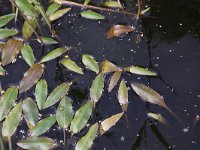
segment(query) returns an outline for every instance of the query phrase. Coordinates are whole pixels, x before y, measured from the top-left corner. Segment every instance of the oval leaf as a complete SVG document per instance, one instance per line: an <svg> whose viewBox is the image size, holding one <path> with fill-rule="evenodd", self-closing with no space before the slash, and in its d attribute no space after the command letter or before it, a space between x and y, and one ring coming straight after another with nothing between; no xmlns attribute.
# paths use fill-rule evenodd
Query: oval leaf
<svg viewBox="0 0 200 150"><path fill-rule="evenodd" d="M81 12L81 16L88 19L99 20L105 19L106 18L102 15L93 11L89 10Z"/></svg>
<svg viewBox="0 0 200 150"><path fill-rule="evenodd" d="M58 42L52 38L46 37L41 37L42 42L47 45L53 44L57 44ZM37 39L38 42L41 42L39 41L41 40Z"/></svg>
<svg viewBox="0 0 200 150"><path fill-rule="evenodd" d="M72 71L83 75L83 73L82 68L81 68L73 61L69 59L64 59L59 62L62 64L68 69Z"/></svg>
<svg viewBox="0 0 200 150"><path fill-rule="evenodd" d="M23 101L22 107L23 111L24 117L28 125L34 126L38 123L39 117L39 112L37 106L37 104L29 97L24 100Z"/></svg>
<svg viewBox="0 0 200 150"><path fill-rule="evenodd" d="M31 66L34 64L35 60L35 59L32 48L28 45L24 45L21 50L22 55L24 59L30 67Z"/></svg>
<svg viewBox="0 0 200 150"><path fill-rule="evenodd" d="M70 87L70 83L62 83L62 84L55 88L47 98L47 99L44 105L43 109L45 109L53 105L59 101L65 96L63 95L66 95Z"/></svg>
<svg viewBox="0 0 200 150"><path fill-rule="evenodd" d="M107 7L118 8L122 8L122 6L119 1L106 1L108 2L104 2L103 5Z"/></svg>
<svg viewBox="0 0 200 150"><path fill-rule="evenodd" d="M0 65L0 76L2 76L6 74L6 70Z"/></svg>
<svg viewBox="0 0 200 150"><path fill-rule="evenodd" d="M39 109L41 110L43 107L47 97L48 91L47 82L45 80L41 80L36 84L35 93L35 98Z"/></svg>
<svg viewBox="0 0 200 150"><path fill-rule="evenodd" d="M72 107L72 102L70 98L65 96L64 96L59 105L56 112L56 117L58 124L61 128L65 128L64 129L68 127L72 120L74 113Z"/></svg>
<svg viewBox="0 0 200 150"><path fill-rule="evenodd" d="M128 103L128 88L127 88L124 80L123 79L120 83L119 89L118 92L118 98L119 102L122 107L123 111L127 111Z"/></svg>
<svg viewBox="0 0 200 150"><path fill-rule="evenodd" d="M130 67L124 68L124 70L134 74L142 75L153 76L157 76L157 73L149 70L145 68L137 66L132 66Z"/></svg>
<svg viewBox="0 0 200 150"><path fill-rule="evenodd" d="M52 116L48 117L39 121L37 125L31 129L31 136L34 137L39 136L43 134L49 130L55 123L56 122L56 118L55 116Z"/></svg>
<svg viewBox="0 0 200 150"><path fill-rule="evenodd" d="M152 113L151 112L147 114L147 116L152 118L165 125L169 126L169 125L168 121L162 116L163 115Z"/></svg>
<svg viewBox="0 0 200 150"><path fill-rule="evenodd" d="M41 77L44 71L44 65L42 64L33 64L24 74L24 75L21 81L20 82L19 89L20 93L24 92L30 89L30 88L36 84Z"/></svg>
<svg viewBox="0 0 200 150"><path fill-rule="evenodd" d="M20 122L22 111L22 104L20 103L18 103L11 111L3 123L2 131L2 135L5 137L11 137L13 135L17 128Z"/></svg>
<svg viewBox="0 0 200 150"><path fill-rule="evenodd" d="M87 67L86 68L92 71L96 72L97 75L99 72L99 68L98 64L94 58L92 56L88 55L84 55L82 56L82 60L83 64Z"/></svg>
<svg viewBox="0 0 200 150"><path fill-rule="evenodd" d="M17 5L20 10L24 15L32 17L36 17L37 15L37 14L32 4L27 1L28 0L15 0L16 5Z"/></svg>
<svg viewBox="0 0 200 150"><path fill-rule="evenodd" d="M15 17L15 13L10 13L12 14L8 14L0 17L0 28L4 26L8 23Z"/></svg>
<svg viewBox="0 0 200 150"><path fill-rule="evenodd" d="M104 87L104 77L102 73L101 73L97 76L96 77L92 84L90 88L90 97L92 101L97 102L102 95Z"/></svg>
<svg viewBox="0 0 200 150"><path fill-rule="evenodd" d="M85 126L89 119L91 115L92 111L93 103L92 101L88 101L88 102L78 109L71 123L70 127L70 131L75 134L76 133L78 132Z"/></svg>
<svg viewBox="0 0 200 150"><path fill-rule="evenodd" d="M95 124L91 126L89 130L86 134L86 135L83 136L78 142L75 148L75 150L89 150L92 145L95 138L97 134L98 130L98 125L99 127L98 123L95 123Z"/></svg>
<svg viewBox="0 0 200 150"><path fill-rule="evenodd" d="M106 60L102 62L101 65L101 70L103 74L110 73L110 72L114 72L122 70L122 69L118 67L114 64Z"/></svg>
<svg viewBox="0 0 200 150"><path fill-rule="evenodd" d="M116 71L112 76L109 83L108 92L111 92L112 90L115 86L119 80L121 76L122 72L123 71Z"/></svg>
<svg viewBox="0 0 200 150"><path fill-rule="evenodd" d="M89 4L91 0L84 0L84 5L85 5Z"/></svg>
<svg viewBox="0 0 200 150"><path fill-rule="evenodd" d="M46 11L46 15L49 16L57 11L62 5L57 3L51 3L53 4L49 5Z"/></svg>
<svg viewBox="0 0 200 150"><path fill-rule="evenodd" d="M64 8L66 9L62 9L57 11L49 16L49 19L51 22L56 20L60 18L65 15L65 14L71 10L71 8Z"/></svg>
<svg viewBox="0 0 200 150"><path fill-rule="evenodd" d="M30 38L34 31L38 23L38 20L35 18L27 18L28 22L25 20L23 25L22 32L23 38L27 40L28 39Z"/></svg>
<svg viewBox="0 0 200 150"><path fill-rule="evenodd" d="M13 36L18 34L18 31L12 29L8 29L4 28L6 29L0 29L0 40Z"/></svg>

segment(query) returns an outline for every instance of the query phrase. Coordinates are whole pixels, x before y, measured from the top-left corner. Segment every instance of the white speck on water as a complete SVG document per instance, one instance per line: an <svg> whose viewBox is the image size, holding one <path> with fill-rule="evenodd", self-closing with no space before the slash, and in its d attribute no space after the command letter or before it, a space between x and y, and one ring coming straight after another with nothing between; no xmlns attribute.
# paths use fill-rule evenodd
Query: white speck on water
<svg viewBox="0 0 200 150"><path fill-rule="evenodd" d="M122 136L120 140L123 141L124 141L124 136Z"/></svg>
<svg viewBox="0 0 200 150"><path fill-rule="evenodd" d="M184 24L180 23L178 24L181 26Z"/></svg>
<svg viewBox="0 0 200 150"><path fill-rule="evenodd" d="M183 132L187 133L189 131L189 127L186 128L185 129L184 127Z"/></svg>
<svg viewBox="0 0 200 150"><path fill-rule="evenodd" d="M200 94L198 94L197 97L200 98Z"/></svg>

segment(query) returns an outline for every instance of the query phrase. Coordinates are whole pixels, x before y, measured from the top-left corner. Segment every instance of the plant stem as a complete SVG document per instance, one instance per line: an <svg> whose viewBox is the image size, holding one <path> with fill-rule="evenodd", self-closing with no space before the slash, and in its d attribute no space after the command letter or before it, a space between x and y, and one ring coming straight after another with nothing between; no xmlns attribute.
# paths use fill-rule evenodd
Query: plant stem
<svg viewBox="0 0 200 150"><path fill-rule="evenodd" d="M141 11L142 11L141 7L142 3L142 0L137 0L138 4L138 8L137 17L140 17L141 15Z"/></svg>
<svg viewBox="0 0 200 150"><path fill-rule="evenodd" d="M54 0L54 2L56 2L60 4L69 5L80 7L84 8L88 8L98 10L110 12L118 13L130 15L134 16L138 16L134 13L133 13L125 11L116 10L107 8L97 7L99 6L86 5L71 1L58 0Z"/></svg>
<svg viewBox="0 0 200 150"><path fill-rule="evenodd" d="M66 143L67 145L66 140L66 135L65 128L63 128L64 141L64 149L67 150L67 146Z"/></svg>
<svg viewBox="0 0 200 150"><path fill-rule="evenodd" d="M8 138L9 146L9 150L12 150L12 143L10 135Z"/></svg>
<svg viewBox="0 0 200 150"><path fill-rule="evenodd" d="M3 150L4 150L4 146L1 135L0 138L0 149Z"/></svg>

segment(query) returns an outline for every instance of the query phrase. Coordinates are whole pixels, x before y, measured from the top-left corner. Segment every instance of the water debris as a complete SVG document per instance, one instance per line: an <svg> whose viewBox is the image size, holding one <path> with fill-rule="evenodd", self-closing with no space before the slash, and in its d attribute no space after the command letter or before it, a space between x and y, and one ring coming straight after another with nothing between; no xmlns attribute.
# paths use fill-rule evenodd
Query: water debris
<svg viewBox="0 0 200 150"><path fill-rule="evenodd" d="M198 115L197 114L194 118L193 124L193 128L195 128L196 124L200 121L200 116Z"/></svg>

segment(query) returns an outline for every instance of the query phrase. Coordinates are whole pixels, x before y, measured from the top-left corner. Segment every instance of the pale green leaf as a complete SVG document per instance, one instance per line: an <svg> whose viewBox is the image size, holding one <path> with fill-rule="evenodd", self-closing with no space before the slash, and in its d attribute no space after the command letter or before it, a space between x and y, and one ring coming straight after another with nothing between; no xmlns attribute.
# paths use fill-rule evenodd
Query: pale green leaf
<svg viewBox="0 0 200 150"><path fill-rule="evenodd" d="M91 0L84 0L84 5L88 5L89 4Z"/></svg>
<svg viewBox="0 0 200 150"><path fill-rule="evenodd" d="M41 37L42 42L47 45L53 44L57 44L58 42L52 38L46 37ZM37 38L38 42L40 42L39 38L38 40Z"/></svg>
<svg viewBox="0 0 200 150"><path fill-rule="evenodd" d="M111 92L112 90L115 86L119 80L121 76L122 72L123 71L116 71L112 76L109 83L108 92Z"/></svg>
<svg viewBox="0 0 200 150"><path fill-rule="evenodd" d="M65 14L71 10L71 8L65 8L60 10L59 10L49 16L49 19L51 22L56 20L60 18L65 15Z"/></svg>
<svg viewBox="0 0 200 150"><path fill-rule="evenodd" d="M35 59L32 48L28 45L26 44L22 47L21 52L24 59L30 67L31 66L34 64L35 60Z"/></svg>
<svg viewBox="0 0 200 150"><path fill-rule="evenodd" d="M49 16L57 11L62 5L57 3L51 3L53 4L49 5L46 11L46 15Z"/></svg>
<svg viewBox="0 0 200 150"><path fill-rule="evenodd" d="M0 65L0 76L6 75L5 74L6 72L4 68Z"/></svg>
<svg viewBox="0 0 200 150"><path fill-rule="evenodd" d="M142 75L153 76L157 76L157 73L149 70L145 68L137 66L132 66L130 67L124 68L126 72L127 71L134 74Z"/></svg>
<svg viewBox="0 0 200 150"><path fill-rule="evenodd" d="M106 18L102 15L93 11L89 10L81 12L81 16L88 19L101 20Z"/></svg>
<svg viewBox="0 0 200 150"><path fill-rule="evenodd" d="M8 29L6 28L4 29L0 29L0 40L7 38L11 36L13 36L19 33L18 32L18 31L12 29Z"/></svg>
<svg viewBox="0 0 200 150"><path fill-rule="evenodd" d="M15 17L15 13L10 13L12 14L3 15L5 16L0 16L0 28L4 26L8 23Z"/></svg>
<svg viewBox="0 0 200 150"><path fill-rule="evenodd" d="M96 72L97 75L99 72L99 68L98 64L94 58L92 56L88 55L84 55L82 56L82 60L83 64L87 67L86 68L92 71Z"/></svg>
<svg viewBox="0 0 200 150"><path fill-rule="evenodd" d="M120 2L114 1L107 1L102 4L107 7L118 8L122 8L122 4L121 6Z"/></svg>
<svg viewBox="0 0 200 150"><path fill-rule="evenodd" d="M120 85L118 91L118 99L121 106L123 110L123 111L127 111L128 103L128 88L126 86L124 79L120 82Z"/></svg>
<svg viewBox="0 0 200 150"><path fill-rule="evenodd" d="M20 10L24 15L32 17L36 17L37 15L37 14L32 4L27 1L28 0L15 0L16 5L17 5Z"/></svg>
<svg viewBox="0 0 200 150"><path fill-rule="evenodd" d="M23 26L22 31L23 38L27 40L28 39L31 37L38 23L37 19L35 18L27 18L27 22L25 19Z"/></svg>
<svg viewBox="0 0 200 150"><path fill-rule="evenodd" d="M114 64L106 60L102 62L101 63L101 70L103 74L110 73L110 72L114 72L122 70L122 69L118 67Z"/></svg>

